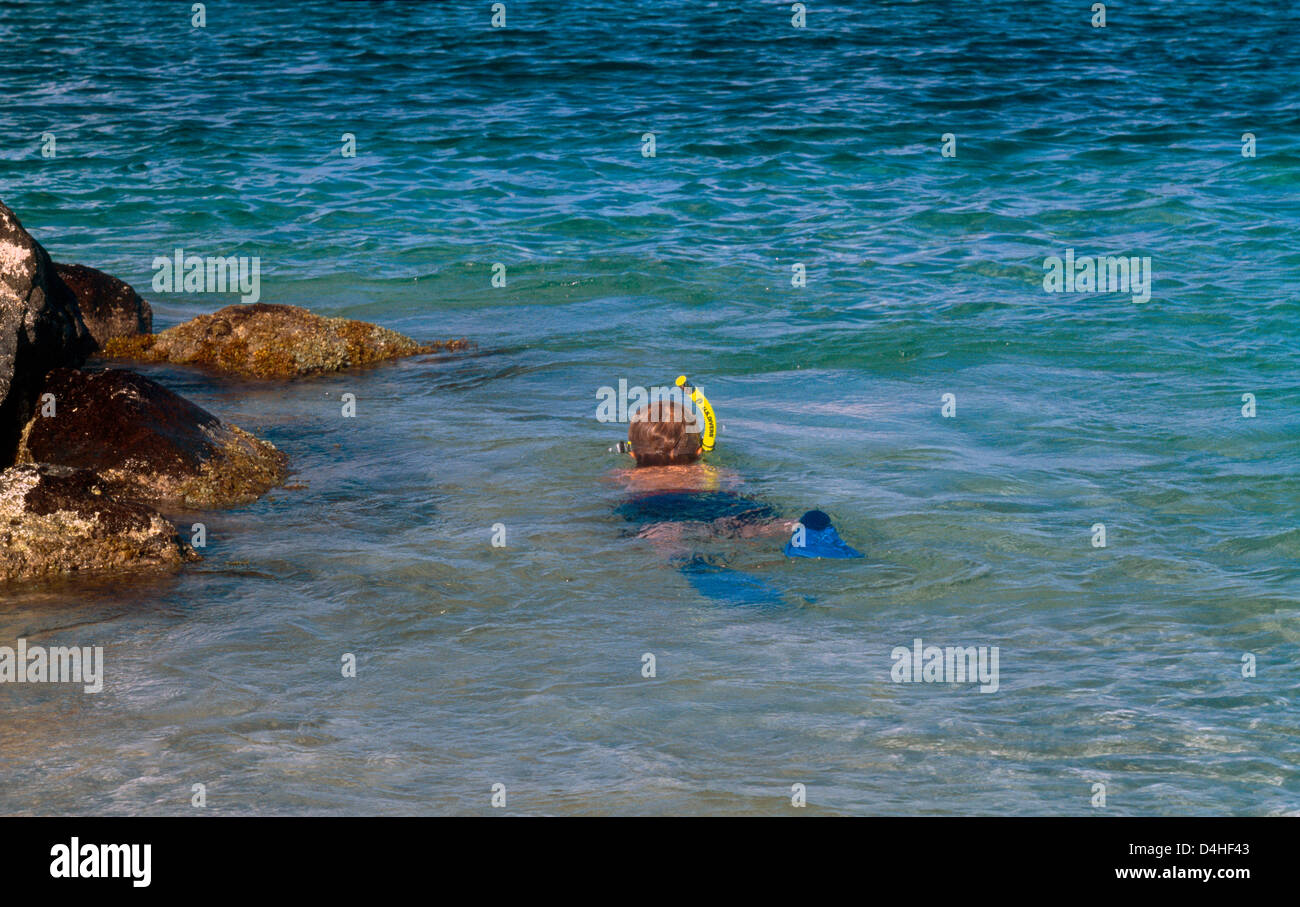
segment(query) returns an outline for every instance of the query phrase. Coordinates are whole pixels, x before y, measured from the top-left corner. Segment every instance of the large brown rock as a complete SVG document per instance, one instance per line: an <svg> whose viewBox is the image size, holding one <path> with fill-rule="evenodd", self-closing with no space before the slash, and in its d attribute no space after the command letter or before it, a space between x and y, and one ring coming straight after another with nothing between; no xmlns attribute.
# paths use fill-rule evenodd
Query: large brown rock
<svg viewBox="0 0 1300 907"><path fill-rule="evenodd" d="M0 203L0 467L12 463L22 426L33 414L43 377L51 367L81 365L92 346L71 291L60 280L46 251L30 236L10 209Z"/></svg>
<svg viewBox="0 0 1300 907"><path fill-rule="evenodd" d="M200 316L157 334L109 340L104 351L107 356L146 361L203 366L225 373L256 378L288 378L374 364L385 360L438 351L468 348L467 340L453 340L422 344L391 330L367 322L320 316L295 306L258 303L232 305L211 314Z"/></svg>
<svg viewBox="0 0 1300 907"><path fill-rule="evenodd" d="M178 537L175 527L150 507L135 501L118 499L93 472L45 464L16 466L0 473L0 582L24 581L109 572L137 573L143 570L175 570L186 560L199 559Z"/></svg>
<svg viewBox="0 0 1300 907"><path fill-rule="evenodd" d="M73 293L87 331L98 349L111 339L152 333L152 310L148 303L128 284L99 270L83 265L54 263L55 270L60 279Z"/></svg>
<svg viewBox="0 0 1300 907"><path fill-rule="evenodd" d="M53 415L37 414L29 421L22 435L18 458L21 463L50 463L93 470L114 494L165 507L208 508L232 506L250 502L287 478L287 458L272 445L220 419L145 377L117 369L93 372L62 368L50 371L43 391L53 396Z"/></svg>

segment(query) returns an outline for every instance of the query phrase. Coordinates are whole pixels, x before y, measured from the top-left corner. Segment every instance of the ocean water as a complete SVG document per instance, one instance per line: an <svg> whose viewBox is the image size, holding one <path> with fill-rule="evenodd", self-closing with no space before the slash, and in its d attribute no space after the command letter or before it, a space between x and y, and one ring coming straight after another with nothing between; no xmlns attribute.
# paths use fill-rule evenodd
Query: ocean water
<svg viewBox="0 0 1300 907"><path fill-rule="evenodd" d="M129 281L153 303L157 330L236 299L152 291L152 259L174 251L260 258L262 300L378 322L421 339L468 336L476 350L290 383L254 384L166 367L146 372L224 418L270 439L293 459L296 486L235 510L173 516L208 526L204 561L173 577L4 590L0 643L104 646L104 691L57 684L0 686L0 813L190 814L195 783L215 814L1300 814L1300 524L1300 13L1284 2L1114 2L1096 29L1086 3L810 3L803 30L785 2L507 2L507 27L492 29L490 3L208 3L206 27L192 27L188 3L0 4L0 195L58 261L89 263ZM864 561L788 561L772 539L713 542L705 556L732 570L708 593L651 543L627 537L612 445L625 429L595 419L600 386L667 384L684 371L709 393L724 429L712 463L790 517L821 506ZM1043 290L1044 259L1066 253L1151 257L1151 297ZM999 685L892 682L892 650L924 644L999 647ZM727 577L773 591L761 606L728 597ZM807 785L806 809L790 807L793 784ZM356 395L356 418L341 417L342 394Z"/></svg>

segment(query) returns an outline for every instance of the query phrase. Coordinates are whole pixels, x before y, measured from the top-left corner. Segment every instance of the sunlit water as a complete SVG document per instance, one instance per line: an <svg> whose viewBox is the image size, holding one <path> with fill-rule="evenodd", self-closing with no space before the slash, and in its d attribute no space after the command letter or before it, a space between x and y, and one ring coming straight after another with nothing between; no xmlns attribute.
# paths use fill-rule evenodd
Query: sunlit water
<svg viewBox="0 0 1300 907"><path fill-rule="evenodd" d="M423 339L470 336L477 351L286 384L255 385L167 367L147 374L287 452L298 484L235 511L172 515L208 527L205 561L167 579L4 592L0 643L104 645L108 679L99 695L62 685L0 687L0 810L7 813L187 813L196 782L214 813L489 813L492 784L506 785L509 813L790 813L791 784L807 784L810 813L1280 814L1300 811L1297 644L1300 640L1300 312L1295 295L1300 265L1300 20L1285 5L1206 2L1113 4L1107 29L1092 29L1086 4L811 4L807 30L792 29L788 4L509 2L507 29L491 30L489 4L209 5L206 29L191 28L187 3L0 6L6 53L0 68L0 196L58 259L105 268L149 296L160 329L234 299L152 293L152 258L175 250L262 258L263 300L371 320ZM706 388L725 428L714 462L792 519L813 505L828 511L865 561L788 561L772 539L713 543L706 555L775 592L762 607L702 593L654 544L626 537L611 445L624 428L595 421L597 387L667 383L682 371ZM1065 251L1152 256L1153 298L1043 292L1043 259ZM891 682L892 647L928 643L1000 647L1000 688ZM940 135L957 135L958 157L940 157ZM791 288L791 264L807 265L808 287ZM43 132L57 135L58 157L40 157ZM342 133L356 135L357 158L340 157ZM1242 157L1242 133L1257 135L1258 157ZM344 653L357 655L358 677L340 676ZM507 287L491 286L492 263L507 265ZM357 397L356 418L341 417L341 394ZM656 133L657 156L641 156L643 133ZM656 654L657 677L642 677L642 654ZM1106 809L1091 807L1095 782L1106 784Z"/></svg>

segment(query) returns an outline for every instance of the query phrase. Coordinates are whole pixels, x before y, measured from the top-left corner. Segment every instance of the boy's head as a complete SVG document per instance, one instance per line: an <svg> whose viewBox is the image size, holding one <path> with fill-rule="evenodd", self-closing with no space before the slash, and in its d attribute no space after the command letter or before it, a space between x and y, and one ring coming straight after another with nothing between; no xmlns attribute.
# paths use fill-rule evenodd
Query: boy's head
<svg viewBox="0 0 1300 907"><path fill-rule="evenodd" d="M675 402L662 400L653 402L633 415L629 423L628 438L637 467L685 464L698 460L703 450L701 436L681 405Z"/></svg>

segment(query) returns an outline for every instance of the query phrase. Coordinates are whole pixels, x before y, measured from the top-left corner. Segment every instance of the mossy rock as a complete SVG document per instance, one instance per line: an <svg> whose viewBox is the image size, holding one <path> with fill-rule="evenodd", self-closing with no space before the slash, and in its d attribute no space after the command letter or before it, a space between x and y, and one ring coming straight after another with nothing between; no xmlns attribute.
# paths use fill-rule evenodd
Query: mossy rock
<svg viewBox="0 0 1300 907"><path fill-rule="evenodd" d="M173 571L198 556L179 539L175 526L146 504L113 496L110 487L91 471L47 464L25 464L0 472L0 582L29 581L118 572Z"/></svg>
<svg viewBox="0 0 1300 907"><path fill-rule="evenodd" d="M233 305L155 334L113 338L104 345L103 354L111 358L201 366L227 374L264 379L285 379L371 365L408 356L469 348L465 339L422 343L378 325L343 318L321 317L301 307L258 303Z"/></svg>
<svg viewBox="0 0 1300 907"><path fill-rule="evenodd" d="M18 453L19 463L52 463L94 471L114 494L160 506L202 509L234 506L250 502L287 479L287 458L272 445L230 424L141 375L117 369L94 372L56 368L47 375L43 394L52 395L52 416L42 408L25 426Z"/></svg>
<svg viewBox="0 0 1300 907"><path fill-rule="evenodd" d="M152 310L148 303L128 284L99 270L84 265L55 263L54 267L58 276L74 295L85 326L96 346L102 348L110 339L148 334L152 331Z"/></svg>

